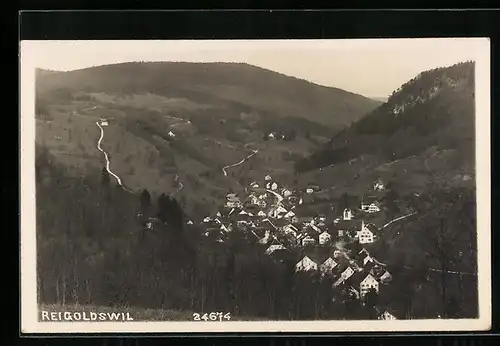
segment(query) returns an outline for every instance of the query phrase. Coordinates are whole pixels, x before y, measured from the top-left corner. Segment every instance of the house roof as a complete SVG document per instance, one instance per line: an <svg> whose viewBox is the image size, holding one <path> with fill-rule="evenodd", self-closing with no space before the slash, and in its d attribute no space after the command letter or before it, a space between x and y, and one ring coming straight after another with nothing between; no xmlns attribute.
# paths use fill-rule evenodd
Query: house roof
<svg viewBox="0 0 500 346"><path fill-rule="evenodd" d="M324 231L319 235L325 235L325 234L331 237L332 236L328 231Z"/></svg>
<svg viewBox="0 0 500 346"><path fill-rule="evenodd" d="M328 265L332 267L333 268L337 267L339 265L337 261L331 257L327 257L325 260L318 264L323 265Z"/></svg>
<svg viewBox="0 0 500 346"><path fill-rule="evenodd" d="M317 263L318 265L323 263L324 261L330 257L333 259L333 256L328 249L315 248L315 249L306 250L302 252L302 256L307 256Z"/></svg>
<svg viewBox="0 0 500 346"><path fill-rule="evenodd" d="M362 224L362 220L342 220L342 219L334 226L338 229L348 230L353 229L360 229L360 228Z"/></svg>
<svg viewBox="0 0 500 346"><path fill-rule="evenodd" d="M267 253L265 254L270 254L277 250L281 250L286 248L283 245L279 244L273 244L268 247L265 252Z"/></svg>
<svg viewBox="0 0 500 346"><path fill-rule="evenodd" d="M295 231L296 232L298 232L299 231L297 227L294 225L290 223L288 223L283 226L281 227L285 228L286 227Z"/></svg>
<svg viewBox="0 0 500 346"><path fill-rule="evenodd" d="M363 271L360 272L353 268L354 270L354 274L346 280L346 284L354 286L359 288L361 282L367 277L368 273Z"/></svg>

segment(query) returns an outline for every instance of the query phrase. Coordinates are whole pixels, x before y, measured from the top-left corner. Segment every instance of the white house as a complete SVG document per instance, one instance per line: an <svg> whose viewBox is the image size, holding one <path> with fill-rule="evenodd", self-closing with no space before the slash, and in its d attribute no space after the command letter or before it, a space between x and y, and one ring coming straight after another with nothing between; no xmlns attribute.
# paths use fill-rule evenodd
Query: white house
<svg viewBox="0 0 500 346"><path fill-rule="evenodd" d="M203 221L205 223L207 223L211 221L211 218L208 216L204 218Z"/></svg>
<svg viewBox="0 0 500 346"><path fill-rule="evenodd" d="M272 245L264 252L268 255L272 254L273 252L277 250L281 250L286 249L283 245L279 244L280 245Z"/></svg>
<svg viewBox="0 0 500 346"><path fill-rule="evenodd" d="M267 215L264 211L260 210L257 214L257 216L264 217L268 216Z"/></svg>
<svg viewBox="0 0 500 346"><path fill-rule="evenodd" d="M328 232L324 231L324 232L320 234L318 238L319 238L319 244L326 244L331 241L331 236Z"/></svg>
<svg viewBox="0 0 500 346"><path fill-rule="evenodd" d="M385 189L385 186L381 180L379 180L374 184L373 189L376 191L381 191Z"/></svg>
<svg viewBox="0 0 500 346"><path fill-rule="evenodd" d="M241 206L241 202L239 198L234 194L228 194L225 206L229 208L238 208Z"/></svg>
<svg viewBox="0 0 500 346"><path fill-rule="evenodd" d="M397 318L395 317L387 311L385 311L385 312L381 314L378 318L380 320L396 320Z"/></svg>
<svg viewBox="0 0 500 346"><path fill-rule="evenodd" d="M303 200L301 197L298 202L299 205L302 205L303 204Z"/></svg>
<svg viewBox="0 0 500 346"><path fill-rule="evenodd" d="M315 191L313 189L309 188L307 188L306 191L307 194L311 194Z"/></svg>
<svg viewBox="0 0 500 346"><path fill-rule="evenodd" d="M379 284L377 280L370 274L368 274L360 283L360 289L361 297L364 297L369 290L374 289L378 294L379 288Z"/></svg>
<svg viewBox="0 0 500 346"><path fill-rule="evenodd" d="M281 206L278 206L274 208L269 212L268 216L275 218L280 218L287 214L289 212L285 208Z"/></svg>
<svg viewBox="0 0 500 346"><path fill-rule="evenodd" d="M307 256L304 256L304 258L296 264L295 269L296 272L301 271L307 271L316 270L318 269L318 265L311 259Z"/></svg>
<svg viewBox="0 0 500 346"><path fill-rule="evenodd" d="M268 183L266 186L267 189L271 189L273 191L277 190L278 186L276 182L272 182L274 183Z"/></svg>
<svg viewBox="0 0 500 346"><path fill-rule="evenodd" d="M372 202L373 203L367 204L362 203L361 206L361 210L368 213L372 213L379 212L380 210L379 206Z"/></svg>
<svg viewBox="0 0 500 346"><path fill-rule="evenodd" d="M330 257L328 257L320 266L319 268L321 272L323 275L327 275L331 274L333 269L338 266L338 263Z"/></svg>
<svg viewBox="0 0 500 346"><path fill-rule="evenodd" d="M362 226L361 230L357 232L357 236L360 244L366 244L373 243L375 239L375 236L373 232L362 222Z"/></svg>
<svg viewBox="0 0 500 346"><path fill-rule="evenodd" d="M267 206L267 202L263 199L259 199L257 203L258 206L262 208L265 208Z"/></svg>
<svg viewBox="0 0 500 346"><path fill-rule="evenodd" d="M168 136L173 137L177 136L171 131L169 131L168 134Z"/></svg>
<svg viewBox="0 0 500 346"><path fill-rule="evenodd" d="M254 195L250 195L248 199L248 201L250 204L254 204L258 205L259 201L258 197L257 197Z"/></svg>
<svg viewBox="0 0 500 346"><path fill-rule="evenodd" d="M193 225L193 223L190 219L187 223L189 225Z"/></svg>
<svg viewBox="0 0 500 346"><path fill-rule="evenodd" d="M275 138L275 134L274 133L270 133L268 136L268 138L273 139Z"/></svg>
<svg viewBox="0 0 500 346"><path fill-rule="evenodd" d="M221 213L219 212L217 212L216 216L218 217L222 217Z"/></svg>
<svg viewBox="0 0 500 346"><path fill-rule="evenodd" d="M100 125L103 126L108 126L108 121L105 119L101 118L100 121Z"/></svg>
<svg viewBox="0 0 500 346"><path fill-rule="evenodd" d="M314 245L316 242L317 241L313 238L309 236L307 236L302 239L302 246Z"/></svg>
<svg viewBox="0 0 500 346"><path fill-rule="evenodd" d="M336 232L338 233L338 237L343 237L344 235L344 230L340 229Z"/></svg>
<svg viewBox="0 0 500 346"><path fill-rule="evenodd" d="M351 220L353 216L352 211L350 209L346 208L345 210L344 208L343 215L343 220Z"/></svg>
<svg viewBox="0 0 500 346"><path fill-rule="evenodd" d="M147 229L152 229L153 227L153 226L152 222L149 221L145 223L147 224L145 225Z"/></svg>
<svg viewBox="0 0 500 346"><path fill-rule="evenodd" d="M298 229L294 226L292 224L288 224L284 226L283 229L282 229L285 234L291 234L296 237L297 235Z"/></svg>
<svg viewBox="0 0 500 346"><path fill-rule="evenodd" d="M350 267L347 267L341 274L341 275L333 285L335 287L339 286L340 284L344 282L348 279L354 274L354 270Z"/></svg>
<svg viewBox="0 0 500 346"><path fill-rule="evenodd" d="M227 225L221 224L220 229L223 231L228 232L232 231L232 225L230 224Z"/></svg>
<svg viewBox="0 0 500 346"><path fill-rule="evenodd" d="M265 178L266 181L271 181L272 179L273 178L269 175L266 175Z"/></svg>
<svg viewBox="0 0 500 346"><path fill-rule="evenodd" d="M288 219L293 217L294 215L295 217L295 213L292 211L290 211L284 215L285 216L283 217Z"/></svg>
<svg viewBox="0 0 500 346"><path fill-rule="evenodd" d="M392 275L387 271L383 271L385 272L379 277L379 279L382 283L386 283L388 282L392 279Z"/></svg>
<svg viewBox="0 0 500 346"><path fill-rule="evenodd" d="M374 262L373 258L372 258L367 250L363 248L359 251L358 256L359 254L361 258L362 257L363 266L365 266L369 263L373 263Z"/></svg>

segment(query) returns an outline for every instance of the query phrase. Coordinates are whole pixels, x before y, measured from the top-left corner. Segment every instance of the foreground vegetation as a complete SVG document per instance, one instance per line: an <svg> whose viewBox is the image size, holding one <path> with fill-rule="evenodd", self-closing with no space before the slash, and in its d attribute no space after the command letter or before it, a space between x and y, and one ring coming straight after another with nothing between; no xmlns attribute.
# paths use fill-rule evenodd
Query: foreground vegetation
<svg viewBox="0 0 500 346"><path fill-rule="evenodd" d="M466 289L459 289L447 278L429 282L422 274L426 268L437 265L453 269L462 265L454 262L454 252L445 258L438 255L456 248L446 246L439 238L425 237L428 243L414 242L405 246L420 256L413 259L422 265L420 271L405 271L404 278L389 297L378 296L363 307L358 300L347 299L342 293L332 292L332 282L315 280L307 274L298 275L293 272L297 258L289 258L280 264L263 253L263 248L237 230L231 232L227 242L219 243L201 235L204 230L184 224L187 218L178 203L164 195L157 202L124 191L99 172L84 178L68 178L47 152L39 147L37 163L37 241L38 246L39 300L42 304L109 306L123 306L146 309L205 312L219 311L230 312L234 316L250 316L277 320L340 319L367 319L376 318L373 308L389 304L403 316L427 318L439 315L453 317L473 316L477 313L470 299L474 297L474 288L467 284ZM447 234L464 242L463 237L474 233L474 227L453 228L468 220L455 219L448 229L454 232ZM138 212L156 217L160 220L153 230L145 229ZM470 237L467 244L471 247L465 258L475 258L474 240ZM436 232L435 223L430 223L419 232ZM423 249L431 247L442 250L434 254ZM414 288L423 282L427 287L423 292ZM450 215L448 209L439 208L444 218ZM416 304L402 303L405 295ZM462 211L460 215L470 215L470 208L465 205L467 214ZM395 256L396 265L402 259ZM465 261L474 267L474 263Z"/></svg>

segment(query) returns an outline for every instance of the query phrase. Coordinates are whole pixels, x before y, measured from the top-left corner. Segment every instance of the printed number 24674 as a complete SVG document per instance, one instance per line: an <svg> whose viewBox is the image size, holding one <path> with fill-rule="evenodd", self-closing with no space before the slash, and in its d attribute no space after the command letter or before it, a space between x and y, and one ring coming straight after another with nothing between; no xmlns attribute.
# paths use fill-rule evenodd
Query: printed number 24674
<svg viewBox="0 0 500 346"><path fill-rule="evenodd" d="M230 313L225 314L221 312L210 312L212 313L207 313L201 314L197 313L193 313L193 317L194 321L222 321L224 320L229 321L231 318Z"/></svg>

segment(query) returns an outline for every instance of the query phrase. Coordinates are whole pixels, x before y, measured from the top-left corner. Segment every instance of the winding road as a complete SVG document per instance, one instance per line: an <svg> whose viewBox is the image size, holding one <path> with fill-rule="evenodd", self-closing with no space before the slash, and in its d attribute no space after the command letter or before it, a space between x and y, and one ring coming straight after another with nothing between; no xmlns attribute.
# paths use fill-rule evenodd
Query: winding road
<svg viewBox="0 0 500 346"><path fill-rule="evenodd" d="M417 214L415 211L414 213L406 214L408 215L401 216L390 221L381 227L381 229L383 229L385 228L394 222L401 220L413 215Z"/></svg>
<svg viewBox="0 0 500 346"><path fill-rule="evenodd" d="M240 161L234 164L225 166L222 169L224 176L227 176L227 171L225 171L229 168L235 167L242 164L243 163L247 160L254 156L255 155L260 151L258 150L253 150L253 153L244 158Z"/></svg>
<svg viewBox="0 0 500 346"><path fill-rule="evenodd" d="M121 180L119 176L114 173L110 170L110 163L108 155L102 148L101 145L104 135L104 131L102 127L97 120L96 124L99 128L101 133L97 145L97 149L103 153L106 161L106 168L107 172L115 178L120 186L126 191L130 193L135 194L134 192L128 189L124 186L123 185ZM95 109L97 106L93 108Z"/></svg>

